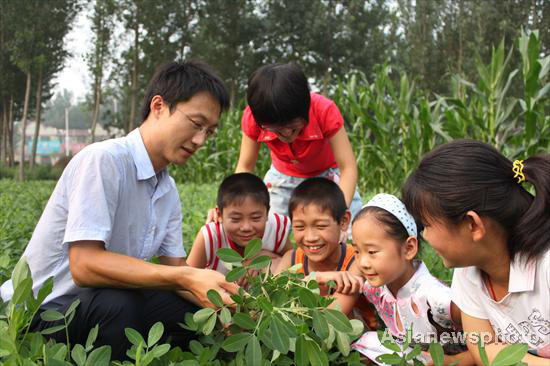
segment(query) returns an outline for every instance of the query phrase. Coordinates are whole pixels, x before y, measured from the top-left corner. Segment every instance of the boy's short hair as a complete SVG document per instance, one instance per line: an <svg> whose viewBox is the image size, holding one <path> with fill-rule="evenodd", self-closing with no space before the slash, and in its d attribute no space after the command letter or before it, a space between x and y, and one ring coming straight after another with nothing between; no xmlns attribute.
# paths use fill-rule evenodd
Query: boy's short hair
<svg viewBox="0 0 550 366"><path fill-rule="evenodd" d="M269 212L270 205L269 204L270 200L268 191L265 183L260 178L253 174L249 173L235 173L225 178L222 182L218 190L217 199L217 207L221 212L227 206L234 203L242 203L246 197L250 197L256 201L264 205Z"/></svg>
<svg viewBox="0 0 550 366"><path fill-rule="evenodd" d="M229 108L229 94L225 85L219 77L212 71L208 65L202 62L191 60L192 61L174 62L170 62L159 66L149 83L145 93L141 112L142 116L142 122L146 120L150 112L150 104L153 97L159 94L169 106L171 114L178 103L188 101L195 95L200 92L209 92L219 103L221 113Z"/></svg>
<svg viewBox="0 0 550 366"><path fill-rule="evenodd" d="M306 76L296 64L292 63L285 64L275 64L262 66L253 73L248 82L247 101L255 120L257 124L261 125L278 126L283 126L295 118L302 118L307 122L309 118L310 98L309 85Z"/></svg>
<svg viewBox="0 0 550 366"><path fill-rule="evenodd" d="M316 177L307 179L297 186L292 193L289 203L289 216L292 220L293 212L299 205L306 206L310 204L315 204L324 211L329 211L336 222L340 223L347 210L347 206L343 192L335 182L329 179L322 177Z"/></svg>

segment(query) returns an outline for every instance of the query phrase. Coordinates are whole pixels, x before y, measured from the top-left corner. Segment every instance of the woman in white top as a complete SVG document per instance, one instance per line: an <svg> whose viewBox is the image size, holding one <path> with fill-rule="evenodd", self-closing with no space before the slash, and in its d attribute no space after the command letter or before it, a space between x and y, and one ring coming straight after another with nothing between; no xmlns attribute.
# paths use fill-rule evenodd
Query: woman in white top
<svg viewBox="0 0 550 366"><path fill-rule="evenodd" d="M403 201L415 218L425 226L423 236L442 257L446 266L455 269L452 286L453 300L462 311L462 322L468 346L478 365L482 363L476 344L480 338L483 342L490 361L508 344L523 343L528 345L529 352L522 360L531 365L550 365L550 155L540 155L513 163L488 144L470 140L458 140L441 146L426 155L408 179L403 189ZM536 193L535 197L521 185L525 182L532 183Z"/></svg>

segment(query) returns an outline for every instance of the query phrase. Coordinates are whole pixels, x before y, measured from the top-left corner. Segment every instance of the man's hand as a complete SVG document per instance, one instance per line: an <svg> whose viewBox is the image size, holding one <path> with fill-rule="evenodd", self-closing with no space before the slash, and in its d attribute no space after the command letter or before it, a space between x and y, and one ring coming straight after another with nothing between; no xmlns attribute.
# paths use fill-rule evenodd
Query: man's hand
<svg viewBox="0 0 550 366"><path fill-rule="evenodd" d="M207 296L207 292L210 290L214 290L218 292L225 304L233 304L234 302L230 297L231 294L237 294L239 287L235 284L226 282L225 277L219 272L208 269L195 269L196 273L193 274L192 280L187 282L186 287L182 286L182 290L189 290L198 300L201 306L205 307L216 308L216 306L210 302Z"/></svg>
<svg viewBox="0 0 550 366"><path fill-rule="evenodd" d="M364 283L364 279L360 276L359 276L347 271L342 272L340 271L332 271L328 272L316 272L315 278L318 283L326 286L329 281L335 281L336 285L335 291L347 295L351 295L356 294L361 292Z"/></svg>

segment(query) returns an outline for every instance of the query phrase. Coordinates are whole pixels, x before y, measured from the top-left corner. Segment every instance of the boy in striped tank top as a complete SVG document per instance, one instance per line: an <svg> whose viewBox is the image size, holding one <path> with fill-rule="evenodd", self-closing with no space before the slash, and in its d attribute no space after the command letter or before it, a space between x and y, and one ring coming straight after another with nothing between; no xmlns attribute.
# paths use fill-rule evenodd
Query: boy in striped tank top
<svg viewBox="0 0 550 366"><path fill-rule="evenodd" d="M272 268L276 268L282 255L292 247L288 239L291 228L290 219L286 216L274 213L269 213L269 193L263 181L255 175L248 173L236 173L225 178L218 189L217 200L217 211L222 220L204 225L197 235L187 260L188 265L199 268L208 268L226 274L228 270L216 254L220 248L231 248L243 255L245 246L253 239L262 239L262 250L259 255L269 255L272 259Z"/></svg>
<svg viewBox="0 0 550 366"><path fill-rule="evenodd" d="M289 215L292 220L293 235L298 248L287 252L281 260L275 272L279 273L296 264L303 264L298 272L310 277L315 271L315 279L320 284L321 295L330 296L334 292L345 294L359 294L365 281L355 262L355 252L352 246L340 242L341 232L346 232L350 222L350 216L343 193L339 187L334 181L320 177L307 179L295 188L289 202ZM366 302L357 304L357 308L353 311L355 316L360 319L371 329L376 328L377 324L374 309ZM332 280L336 283L336 288L331 291L326 285Z"/></svg>

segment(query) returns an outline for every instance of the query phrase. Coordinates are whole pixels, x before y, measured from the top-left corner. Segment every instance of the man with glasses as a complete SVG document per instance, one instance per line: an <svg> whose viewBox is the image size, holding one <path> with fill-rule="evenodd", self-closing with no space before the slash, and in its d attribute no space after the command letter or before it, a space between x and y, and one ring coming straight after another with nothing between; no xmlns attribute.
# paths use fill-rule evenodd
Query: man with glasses
<svg viewBox="0 0 550 366"><path fill-rule="evenodd" d="M53 276L53 290L43 303L42 309L54 309L63 313L76 300L81 301L68 332L71 343L85 344L90 329L99 323L99 333L96 346L106 344L112 346L112 359L124 359L130 346L123 330L127 327L135 328L144 336L155 322L161 321L172 344L185 348L193 335L179 326L186 312L193 312L199 308L189 300L201 306L213 306L205 295L209 289L217 290L227 304L231 302L229 295L237 291L237 286L225 282L224 276L214 271L186 266L182 237L182 216L181 205L175 183L166 170L169 163L184 164L205 142L215 132L221 112L229 107L228 94L223 82L203 64L196 62L173 63L160 67L150 82L144 98L141 126L122 138L103 141L86 147L70 161L56 186L24 253L32 274L35 293ZM56 326L57 322L46 322L37 315L30 326L36 331ZM11 280L1 286L1 296L7 302L14 294ZM50 336L58 341L66 342L64 329ZM152 256L158 256L160 264L149 263Z"/></svg>

